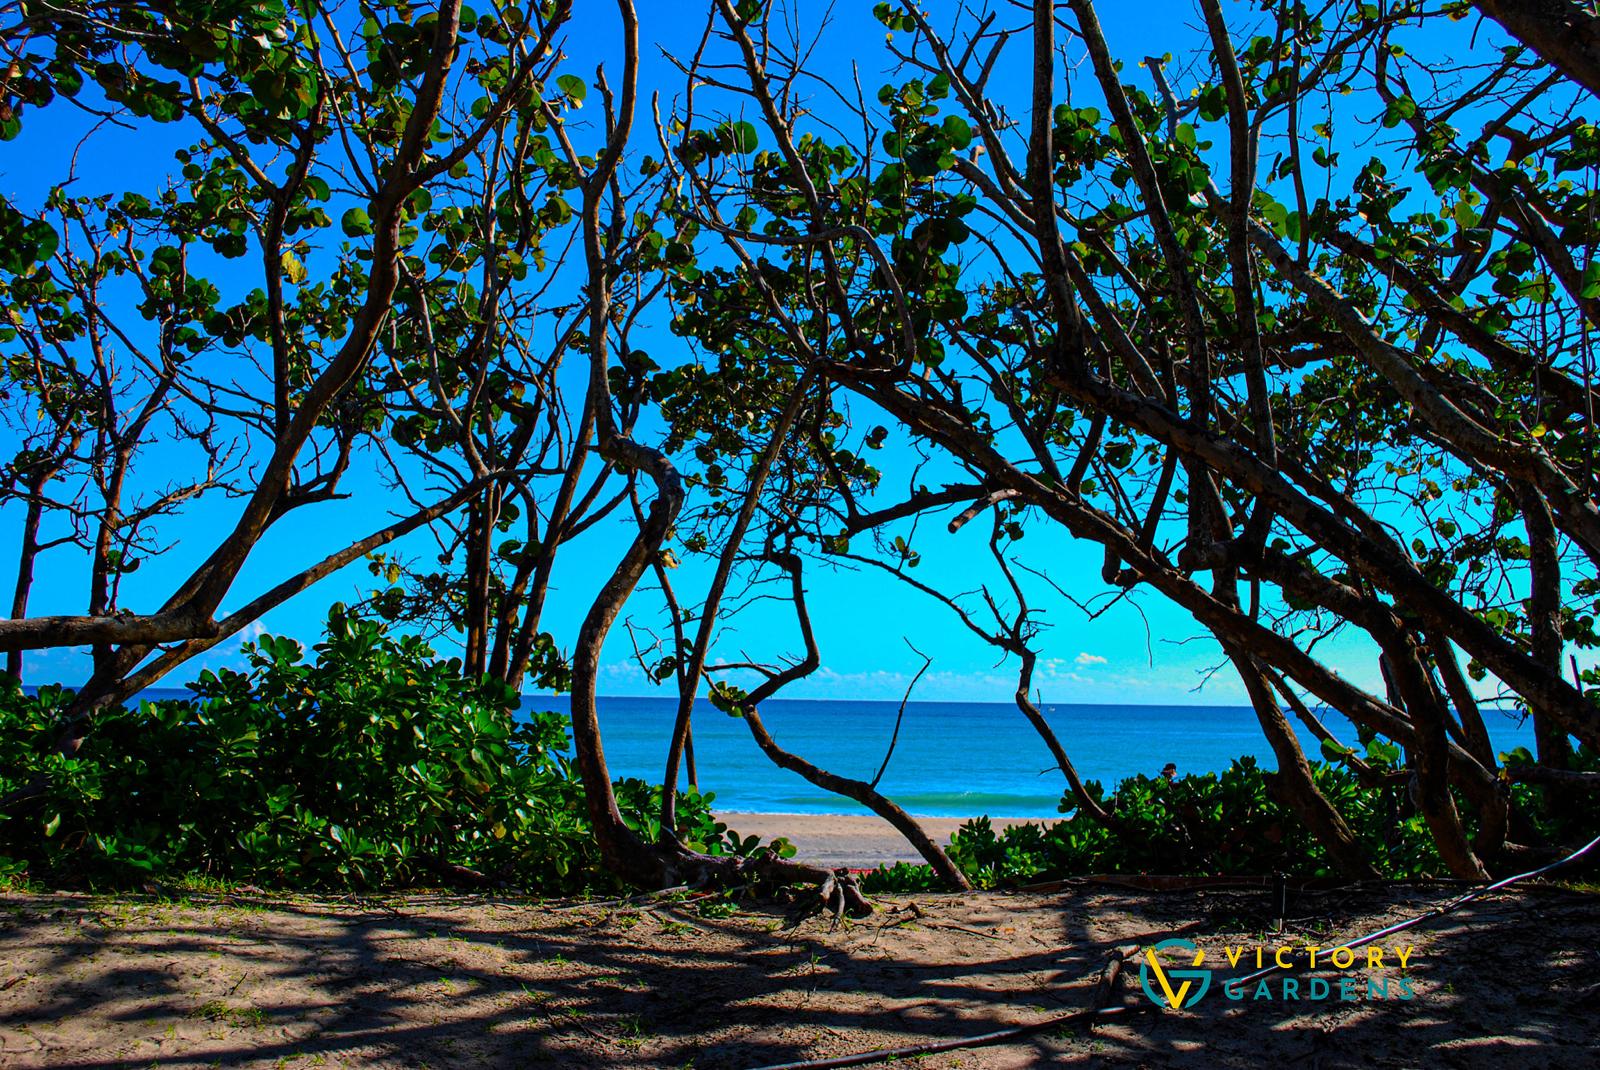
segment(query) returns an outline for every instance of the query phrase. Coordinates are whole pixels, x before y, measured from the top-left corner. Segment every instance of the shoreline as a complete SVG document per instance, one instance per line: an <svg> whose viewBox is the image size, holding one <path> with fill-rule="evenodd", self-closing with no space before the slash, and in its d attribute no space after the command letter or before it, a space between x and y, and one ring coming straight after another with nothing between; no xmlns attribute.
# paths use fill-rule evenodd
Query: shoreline
<svg viewBox="0 0 1600 1070"><path fill-rule="evenodd" d="M742 836L757 835L764 842L780 836L788 838L798 849L797 858L830 867L871 868L900 861L919 863L924 860L896 829L875 814L765 813L717 810L714 817ZM911 815L941 845L948 844L951 835L971 818ZM1020 824L1062 821L1062 814L1045 816L990 818L996 831Z"/></svg>

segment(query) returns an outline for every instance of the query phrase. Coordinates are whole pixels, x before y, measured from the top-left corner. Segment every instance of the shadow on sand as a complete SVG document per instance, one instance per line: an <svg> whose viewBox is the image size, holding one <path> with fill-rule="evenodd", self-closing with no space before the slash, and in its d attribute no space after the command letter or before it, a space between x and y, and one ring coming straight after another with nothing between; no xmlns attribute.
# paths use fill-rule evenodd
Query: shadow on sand
<svg viewBox="0 0 1600 1070"><path fill-rule="evenodd" d="M693 906L579 906L451 896L412 896L382 901L224 898L180 901L64 896L0 896L0 1067L380 1066L407 1067L648 1066L747 1067L981 1033L1089 1005L1098 975L1114 950L1178 935L1198 942L1218 964L1227 945L1331 944L1425 909L1451 893L1417 886L1306 893L1280 931L1264 895L1246 892L1132 893L1081 885L1050 896L985 894L889 897L871 919L832 931L820 920L785 930L782 915L754 903L727 917L704 916ZM1047 1032L1014 1044L929 1057L916 1065L996 1067L1081 1064L1205 1066L1593 1066L1600 1047L1600 896L1536 887L1482 901L1402 937L1416 948L1405 973L1416 998L1341 1000L1334 970L1331 1000L1287 1000L1274 980L1271 999L1228 999L1222 981L1254 964L1253 951L1190 1011L1146 1013L1088 1033ZM1144 1002L1135 965L1118 998Z"/></svg>

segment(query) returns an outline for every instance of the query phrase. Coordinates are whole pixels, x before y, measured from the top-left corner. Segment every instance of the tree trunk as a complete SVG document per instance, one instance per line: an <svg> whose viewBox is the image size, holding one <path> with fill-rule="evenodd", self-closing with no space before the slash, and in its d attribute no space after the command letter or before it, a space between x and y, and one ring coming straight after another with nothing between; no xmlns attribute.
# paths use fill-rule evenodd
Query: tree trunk
<svg viewBox="0 0 1600 1070"><path fill-rule="evenodd" d="M1487 769L1494 770L1497 765L1493 749L1475 697L1456 660L1454 649L1448 641L1437 635L1428 635L1427 641L1446 691L1457 712L1469 750ZM1452 776L1452 780L1477 807L1479 814L1479 829L1473 841L1473 850L1482 859L1497 857L1505 843L1511 818L1509 794L1500 780L1488 785Z"/></svg>
<svg viewBox="0 0 1600 1070"><path fill-rule="evenodd" d="M1052 728L1029 697L1029 692L1037 655L1031 650L1024 648L1021 654L1022 663L1014 699L1018 708L1044 742L1067 781L1071 792L1081 814L1086 814L1099 824L1111 828L1119 827L1116 819L1087 790L1073 763Z"/></svg>
<svg viewBox="0 0 1600 1070"><path fill-rule="evenodd" d="M1252 656L1235 648L1225 648L1241 676L1264 733L1275 754L1278 767L1276 783L1280 796L1328 852L1330 861L1341 873L1358 878L1373 878L1379 875L1344 819L1316 787L1310 766L1260 667Z"/></svg>
<svg viewBox="0 0 1600 1070"><path fill-rule="evenodd" d="M487 671L490 635L490 595L493 550L492 545L498 514L498 484L491 484L470 507L467 538L468 552L464 580L466 588L464 672L470 677L480 677Z"/></svg>
<svg viewBox="0 0 1600 1070"><path fill-rule="evenodd" d="M625 881L643 887L671 887L683 884L731 884L755 876L781 883L809 882L821 885L826 899L859 916L872 910L848 875L762 853L752 859L704 855L685 848L671 829L663 829L663 841L647 845L623 820L617 806L602 741L597 714L597 678L604 641L617 616L654 555L658 554L684 500L677 472L663 456L624 440L613 444L650 468L659 492L628 551L593 602L581 626L572 661L571 719L577 766L584 786L586 806L605 867Z"/></svg>
<svg viewBox="0 0 1600 1070"><path fill-rule="evenodd" d="M1566 0L1473 0L1476 7L1562 72L1595 94L1600 95L1600 19L1584 5Z"/></svg>
<svg viewBox="0 0 1600 1070"><path fill-rule="evenodd" d="M797 773L810 782L825 790L851 798L867 806L901 833L945 883L956 890L971 890L971 884L958 866L917 821L901 807L865 782L831 773L780 747L767 730L757 710L747 707L744 716L759 747L774 764Z"/></svg>
<svg viewBox="0 0 1600 1070"><path fill-rule="evenodd" d="M1530 574L1527 607L1534 658L1545 668L1559 676L1562 672L1563 641L1560 628L1561 580L1558 535L1548 508L1543 499L1529 487L1520 486L1518 496L1528 537ZM1571 750L1568 733L1544 703L1529 703L1535 732L1538 761L1543 765L1560 769L1570 764Z"/></svg>
<svg viewBox="0 0 1600 1070"><path fill-rule="evenodd" d="M42 514L42 504L38 496L41 486L29 485L30 493L21 536L21 543L11 615L14 620L25 617L34 577L34 567L38 552L38 535ZM24 670L24 653L20 648L7 652L6 673L20 681Z"/></svg>
<svg viewBox="0 0 1600 1070"><path fill-rule="evenodd" d="M1407 752L1417 776L1417 802L1431 831L1441 859L1456 877L1471 880L1484 880L1489 875L1474 852L1465 834L1450 786L1446 754L1448 739L1440 698L1423 666L1418 646L1410 635L1401 635L1386 645L1384 656L1397 689L1413 724L1414 742Z"/></svg>

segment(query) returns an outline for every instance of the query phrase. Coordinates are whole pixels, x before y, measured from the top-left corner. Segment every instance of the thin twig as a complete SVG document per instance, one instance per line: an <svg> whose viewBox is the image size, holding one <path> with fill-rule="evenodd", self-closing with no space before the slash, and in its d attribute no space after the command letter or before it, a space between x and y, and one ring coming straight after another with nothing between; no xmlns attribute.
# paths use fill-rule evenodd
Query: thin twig
<svg viewBox="0 0 1600 1070"><path fill-rule="evenodd" d="M891 740L880 768L868 786L875 789L885 772L896 747L906 706L915 687L932 663L931 657L922 653L907 637L905 642L913 651L924 658L924 663L915 675L907 688L899 707Z"/></svg>

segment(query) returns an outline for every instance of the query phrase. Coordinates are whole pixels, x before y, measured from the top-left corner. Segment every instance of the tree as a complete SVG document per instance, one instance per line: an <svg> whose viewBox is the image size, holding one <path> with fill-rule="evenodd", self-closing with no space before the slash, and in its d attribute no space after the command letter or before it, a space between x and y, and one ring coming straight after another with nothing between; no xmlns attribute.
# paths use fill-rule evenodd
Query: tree
<svg viewBox="0 0 1600 1070"><path fill-rule="evenodd" d="M794 86L808 74L755 5L716 4L730 53L698 59L690 77L748 103L761 128L732 126L742 152L725 152L703 96L679 111L680 213L717 235L734 260L679 286L680 327L718 353L723 375L754 377L777 357L807 378L867 447L882 414L965 477L887 505L859 503L860 483L833 478L833 526L813 525L812 545L837 554L853 536L933 510L996 511L1004 550L1042 523L1104 547L1103 579L1115 593L1154 590L1190 612L1239 675L1278 759L1277 789L1346 872L1370 873L1371 862L1316 785L1286 716L1310 701L1345 715L1363 740L1384 736L1406 746L1418 805L1450 870L1472 878L1516 855L1503 780L1468 676L1491 682L1534 718L1543 767L1562 767L1575 739L1600 745L1600 722L1583 681L1566 678L1566 654L1591 647L1596 553L1592 424L1592 187L1563 174L1591 175L1594 127L1578 117L1590 99L1532 52L1447 38L1465 4L1265 6L1266 31L1238 43L1215 2L1202 3L1208 37L1178 88L1169 85L1166 59L1146 59L1144 88L1112 54L1091 2L1037 3L1029 21L1000 10L959 13L948 36L918 7L878 5L900 76L879 91L880 122L860 103L861 138L843 141L851 124L819 124ZM1387 681L1381 695L1344 680L1316 651L1328 633L1364 633ZM994 77L1008 44L1031 43L1025 99L997 98ZM1333 131L1368 121L1392 138L1363 163ZM888 566L901 574L915 552L902 535ZM1329 738L1327 755L1360 757Z"/></svg>
<svg viewBox="0 0 1600 1070"><path fill-rule="evenodd" d="M622 172L638 93L636 20L630 3L618 4L626 36L623 85L597 80L599 128L569 122L589 97L590 83L561 69L558 37L572 10L565 0L500 9L483 18L451 0L426 10L403 4L284 7L274 1L166 8L88 3L14 10L0 33L11 56L5 136L53 109L78 108L112 122L182 130L181 182L120 197L74 198L58 186L48 203L62 227L6 205L6 294L32 315L3 338L20 352L6 364L19 414L48 402L13 470L29 497L21 577L44 547L37 532L64 516L84 526L94 593L82 615L25 616L26 583L19 579L19 613L0 625L0 647L9 651L92 644L96 670L76 699L60 747L70 754L91 729L95 710L120 702L324 577L363 558L386 583L370 600L380 614L463 635L466 673L573 688L574 738L601 849L619 872L647 882L687 866L734 879L751 863L688 852L668 820L662 843L645 844L621 820L594 721L594 679L606 631L680 502L670 466L633 438L653 364L630 334L662 283L658 264L687 246L665 243L644 190L653 171ZM342 496L356 456L375 451L412 511L287 575L228 615L218 613L247 559L286 514ZM558 548L640 493L642 479L655 491L636 546L590 611L569 667L539 623ZM129 548L160 552L139 525L213 489L243 499L235 523L154 609L120 604L114 577L135 564ZM131 514L123 482L159 432L190 447L197 474ZM827 883L838 906L863 907L850 881L772 856L752 870ZM439 567L421 566L392 543L425 528L440 544ZM43 495L44 484L71 476L100 488L99 501ZM578 404L561 369L572 351L587 357ZM73 450L94 435L94 452L80 462ZM520 519L523 539L502 539Z"/></svg>
<svg viewBox="0 0 1600 1070"><path fill-rule="evenodd" d="M570 3L530 4L479 17L455 2L295 8L231 0L182 10L123 4L6 9L0 35L11 57L0 137L58 108L178 135L181 182L99 198L59 185L43 206L0 206L7 414L21 441L6 475L24 507L14 618L0 624L0 650L90 645L96 665L62 740L70 751L99 706L120 701L337 569L364 559L384 583L369 601L383 615L462 636L468 673L570 686L574 743L599 848L615 872L646 885L767 878L816 882L836 907L865 908L849 879L763 852L746 861L704 854L679 841L669 791L658 838L623 821L609 777L596 705L601 656L615 624L652 577L668 606L668 653L652 667L680 696L665 776L675 786L701 688L745 721L769 758L869 804L916 839L915 824L869 783L842 779L781 746L759 706L820 663L802 576L817 558L889 571L1017 663L1016 708L1042 733L1081 811L1112 826L1030 695L1049 569L1029 555L1042 531L1096 544L1110 601L1152 593L1188 611L1241 682L1277 759L1276 788L1344 872L1373 871L1346 818L1319 790L1290 720L1312 724L1326 756L1360 770L1362 756L1321 718L1336 710L1366 745L1403 744L1416 805L1451 871L1475 878L1541 846L1506 789L1518 777L1573 791L1573 743L1600 750L1591 685L1600 519L1595 503L1593 330L1600 312L1593 179L1600 162L1579 12L1564 5L1481 5L1523 43L1461 33L1465 2L1259 4L1265 31L1242 39L1213 0L1192 56L1119 63L1089 0L933 14L893 2L876 6L897 72L872 103L829 82L831 118L806 96L820 78L765 4L715 0L676 107L642 136L638 23L632 0L618 0L620 57L589 82L565 70L560 40ZM410 510L221 614L243 566L283 517L348 493L350 466L370 451ZM542 613L561 546L627 508L635 520L628 548L606 573L565 658ZM204 495L240 500L233 522L157 604L128 607L117 579L165 546L154 523ZM754 590L779 591L794 610L802 652L742 666L760 680L746 693L710 657L726 617ZM969 596L937 589L912 573L931 536L919 519L944 511L953 545L981 538L987 581ZM82 614L28 617L34 560L69 543L83 551L90 594ZM1479 706L1505 697L1533 718L1539 753L1501 767ZM1322 653L1331 634L1361 637L1381 685L1353 684ZM893 440L922 462L903 496L890 493L871 457ZM676 548L713 557L711 581L692 603L669 574ZM644 328L664 297L691 352L652 356ZM186 460L168 484L132 487L127 475L175 443ZM995 72L1024 43L1026 77L1010 91ZM426 564L398 540L425 530L440 553ZM1351 128L1381 132L1364 160Z"/></svg>
<svg viewBox="0 0 1600 1070"><path fill-rule="evenodd" d="M47 220L6 204L5 289L13 310L6 372L19 406L52 395L14 471L29 493L17 611L0 629L5 650L92 644L96 671L78 697L79 713L122 699L329 573L498 490L532 465L517 449L494 448L408 514L291 575L221 621L216 612L255 546L288 513L342 496L341 484L363 442L422 439L418 426L447 409L464 379L471 385L469 421L518 392L481 355L506 329L525 330L539 309L505 306L511 285L543 267L542 237L571 217L551 154L549 126L583 101L582 81L557 72L555 40L571 4L530 5L481 18L453 1L425 11L403 4L295 8L271 2L165 7L84 4L15 8L2 32L11 60L5 136L53 111L72 108L194 143L177 151L182 180L164 189L88 198L52 192ZM241 497L237 519L157 607L132 610L117 603L115 577L137 565L134 547L154 552L140 524L209 489ZM82 615L26 617L26 578L53 518L90 546L91 596ZM157 433L194 444L193 469L152 501L126 501L125 476ZM95 489L47 500L43 484L72 474Z"/></svg>

